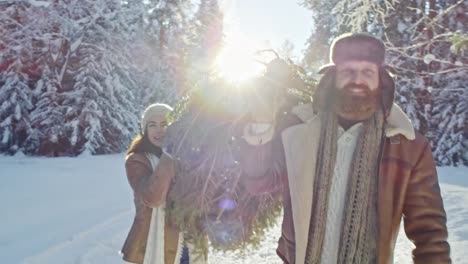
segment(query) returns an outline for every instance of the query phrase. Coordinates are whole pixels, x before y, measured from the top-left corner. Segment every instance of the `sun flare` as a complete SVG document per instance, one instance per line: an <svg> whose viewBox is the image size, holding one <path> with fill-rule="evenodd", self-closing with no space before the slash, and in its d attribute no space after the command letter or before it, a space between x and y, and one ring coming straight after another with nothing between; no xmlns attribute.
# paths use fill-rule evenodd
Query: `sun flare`
<svg viewBox="0 0 468 264"><path fill-rule="evenodd" d="M215 64L215 69L221 76L229 81L236 83L240 83L262 73L264 70L264 65L255 60L255 52L262 48L244 37L242 37L239 33L227 38L224 46L218 55Z"/></svg>

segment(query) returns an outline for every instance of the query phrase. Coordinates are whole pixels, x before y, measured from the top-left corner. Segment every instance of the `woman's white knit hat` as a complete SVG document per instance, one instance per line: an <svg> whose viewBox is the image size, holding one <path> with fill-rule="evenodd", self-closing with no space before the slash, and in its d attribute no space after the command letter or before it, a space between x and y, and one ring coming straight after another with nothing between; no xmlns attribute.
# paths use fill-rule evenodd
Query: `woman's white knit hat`
<svg viewBox="0 0 468 264"><path fill-rule="evenodd" d="M166 116L172 112L173 108L166 104L159 103L155 103L147 107L143 113L141 121L141 133L143 134L147 125L148 121L150 117L157 114L161 114Z"/></svg>

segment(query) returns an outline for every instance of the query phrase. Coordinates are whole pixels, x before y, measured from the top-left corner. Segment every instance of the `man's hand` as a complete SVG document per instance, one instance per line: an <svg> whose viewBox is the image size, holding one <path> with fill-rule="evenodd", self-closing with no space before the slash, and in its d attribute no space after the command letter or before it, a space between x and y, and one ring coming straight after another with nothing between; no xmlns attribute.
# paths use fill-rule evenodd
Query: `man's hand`
<svg viewBox="0 0 468 264"><path fill-rule="evenodd" d="M247 102L248 112L251 114L252 122L261 123L269 123L273 124L275 121L275 117L277 112L280 107L283 98L280 98L280 88L275 86L268 81L263 79L263 80L256 82L256 86L252 87L252 91L251 95L247 97Z"/></svg>

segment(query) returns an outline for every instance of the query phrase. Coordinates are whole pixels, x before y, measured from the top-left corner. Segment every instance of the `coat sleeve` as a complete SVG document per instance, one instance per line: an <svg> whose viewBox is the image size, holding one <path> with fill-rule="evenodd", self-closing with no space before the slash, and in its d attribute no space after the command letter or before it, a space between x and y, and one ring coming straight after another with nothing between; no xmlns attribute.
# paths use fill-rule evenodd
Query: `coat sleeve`
<svg viewBox="0 0 468 264"><path fill-rule="evenodd" d="M282 158L282 152L278 150L273 146L279 142L273 141L260 146L252 146L244 142L242 144L239 158L242 169L241 183L250 194L263 194L282 190L281 189L282 183L282 179L286 178L285 171L284 158Z"/></svg>
<svg viewBox="0 0 468 264"><path fill-rule="evenodd" d="M286 164L284 154L284 148L281 139L281 133L288 127L301 123L299 119L291 115L287 115L277 127L275 135L271 141L261 145L251 145L244 141L241 144L239 158L243 172L241 182L250 193L257 194L262 194L270 192L280 191L282 187L283 199L283 213L282 232L278 242L277 254L285 264L295 264L295 240L291 201L288 182Z"/></svg>
<svg viewBox="0 0 468 264"><path fill-rule="evenodd" d="M134 193L135 197L138 197L141 191L140 188L142 184L151 174L151 170L150 166L143 156L139 154L133 153L126 158L125 166L127 178L130 185Z"/></svg>
<svg viewBox="0 0 468 264"><path fill-rule="evenodd" d="M127 158L126 165L126 170L129 183L133 190L134 194L136 200L148 206L153 208L161 206L164 203L173 178L174 178L175 172L173 160L164 154L162 155L158 165L153 172L149 163L143 155L139 154L132 154Z"/></svg>
<svg viewBox="0 0 468 264"><path fill-rule="evenodd" d="M242 148L240 159L241 164L244 171L244 175L242 175L241 182L249 193L260 195L271 192L280 191L280 188L283 188L283 215L282 230L278 245L276 252L285 264L295 264L295 240L292 211L286 167L284 159L284 153L282 145L278 138L274 138L273 141L260 146L251 146L246 144Z"/></svg>
<svg viewBox="0 0 468 264"><path fill-rule="evenodd" d="M167 155L163 154L161 157L159 162L154 171L146 181L142 182L141 191L141 198L144 203L148 206L154 208L162 206L166 200L168 191L175 176L175 165L173 160Z"/></svg>
<svg viewBox="0 0 468 264"><path fill-rule="evenodd" d="M413 257L414 263L451 263L450 254L450 248L447 240L448 234L446 224L446 216L440 191L437 174L429 143L425 140L423 151L412 170L409 182L403 210L405 231L408 237L415 245L413 252Z"/></svg>
<svg viewBox="0 0 468 264"><path fill-rule="evenodd" d="M243 174L242 173L241 182L248 191L253 194L260 194L277 191L282 187L282 183L287 182L287 172L283 145L281 139L281 134L284 129L302 122L295 115L287 114L276 127L274 136L271 141L260 145L252 145L241 139L239 151L237 155L241 165Z"/></svg>
<svg viewBox="0 0 468 264"><path fill-rule="evenodd" d="M293 219L292 213L291 200L289 192L289 187L286 178L286 182L284 183L283 214L282 230L281 235L278 242L278 246L276 251L277 255L281 258L284 263L289 264L295 264L295 237Z"/></svg>

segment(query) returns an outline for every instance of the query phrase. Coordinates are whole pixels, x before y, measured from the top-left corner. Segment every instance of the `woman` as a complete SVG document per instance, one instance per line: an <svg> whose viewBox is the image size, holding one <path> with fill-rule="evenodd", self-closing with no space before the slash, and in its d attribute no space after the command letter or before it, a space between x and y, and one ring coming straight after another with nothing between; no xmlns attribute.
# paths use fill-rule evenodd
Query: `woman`
<svg viewBox="0 0 468 264"><path fill-rule="evenodd" d="M183 237L178 228L166 220L164 212L166 197L175 175L174 163L170 157L164 153L161 147L168 123L168 114L173 110L170 106L163 104L152 104L144 112L141 122L141 134L134 139L128 150L125 164L127 177L134 194L134 201L136 212L133 224L122 249L123 260L130 263L157 264L188 263L188 253L186 248L182 247Z"/></svg>

